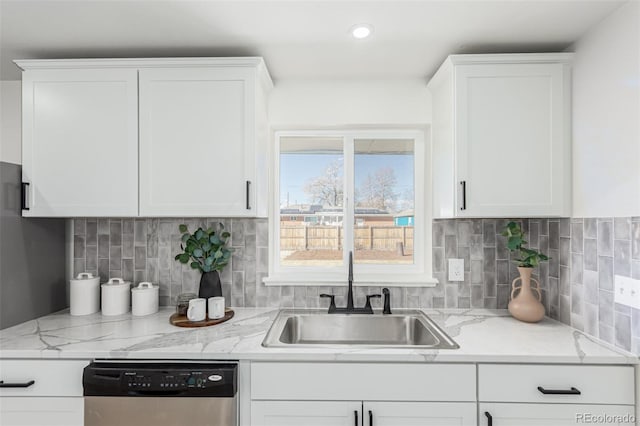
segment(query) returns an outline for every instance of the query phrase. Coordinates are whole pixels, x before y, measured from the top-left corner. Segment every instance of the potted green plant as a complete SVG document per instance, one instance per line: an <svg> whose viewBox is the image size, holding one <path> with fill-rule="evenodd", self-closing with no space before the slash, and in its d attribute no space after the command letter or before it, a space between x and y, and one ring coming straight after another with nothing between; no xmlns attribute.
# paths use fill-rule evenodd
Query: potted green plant
<svg viewBox="0 0 640 426"><path fill-rule="evenodd" d="M200 227L194 232L190 233L187 226L184 224L179 225L179 230L182 234L181 239L181 248L183 252L176 255L175 260L183 264L190 264L191 269L197 269L202 273L200 281L198 295L202 298L206 298L218 296L222 296L222 291L219 273L229 263L233 249L226 247L230 233L224 230L223 224L219 223L217 229L209 228L206 230Z"/></svg>
<svg viewBox="0 0 640 426"><path fill-rule="evenodd" d="M532 277L533 268L537 267L541 262L549 260L548 256L536 250L523 246L528 243L524 239L524 234L519 224L512 221L507 224L502 233L503 236L507 237L507 249L519 256L515 259L518 263L518 269L520 276L513 280L510 301L508 307L509 312L517 319L527 322L538 322L545 316L545 309L541 302L541 294L539 282ZM532 281L537 285L534 287L530 286ZM521 285L516 285L519 280Z"/></svg>

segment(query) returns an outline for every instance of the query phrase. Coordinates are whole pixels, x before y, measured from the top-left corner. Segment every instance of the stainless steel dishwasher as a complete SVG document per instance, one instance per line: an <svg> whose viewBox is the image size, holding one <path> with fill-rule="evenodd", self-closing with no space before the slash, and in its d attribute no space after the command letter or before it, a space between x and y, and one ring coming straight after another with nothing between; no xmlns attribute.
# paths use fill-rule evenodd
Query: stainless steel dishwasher
<svg viewBox="0 0 640 426"><path fill-rule="evenodd" d="M84 369L83 379L85 414L85 426L174 426L178 425L201 426L236 426L238 417L237 390L237 364L229 363L130 361L123 362L111 361L95 361Z"/></svg>

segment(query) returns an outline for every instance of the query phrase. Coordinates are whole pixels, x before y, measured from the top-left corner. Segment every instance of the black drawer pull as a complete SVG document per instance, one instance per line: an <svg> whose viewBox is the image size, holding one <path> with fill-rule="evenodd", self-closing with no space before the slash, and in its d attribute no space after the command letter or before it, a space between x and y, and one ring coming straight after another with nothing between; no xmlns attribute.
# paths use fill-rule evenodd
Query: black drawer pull
<svg viewBox="0 0 640 426"><path fill-rule="evenodd" d="M462 205L460 209L461 210L466 210L466 181L460 181L460 185L462 186Z"/></svg>
<svg viewBox="0 0 640 426"><path fill-rule="evenodd" d="M569 390L563 389L556 390L552 389L546 389L540 386L536 387L540 393L547 395L581 395L581 391L574 387L571 387Z"/></svg>
<svg viewBox="0 0 640 426"><path fill-rule="evenodd" d="M5 383L4 381L0 381L0 388L26 388L31 386L35 384L35 380L30 380L30 381L22 383Z"/></svg>
<svg viewBox="0 0 640 426"><path fill-rule="evenodd" d="M359 426L358 421L358 411L356 410L354 410L355 421L354 424L355 426Z"/></svg>
<svg viewBox="0 0 640 426"><path fill-rule="evenodd" d="M246 183L246 208L247 210L251 210L250 199L250 191L251 181L247 180Z"/></svg>
<svg viewBox="0 0 640 426"><path fill-rule="evenodd" d="M368 411L369 417L369 426L373 426L373 415L371 410Z"/></svg>
<svg viewBox="0 0 640 426"><path fill-rule="evenodd" d="M492 415L487 411L485 411L484 414L487 418L487 426L493 426L493 422Z"/></svg>
<svg viewBox="0 0 640 426"><path fill-rule="evenodd" d="M21 209L24 210L30 210L30 208L28 204L28 199L29 199L28 195L28 191L30 184L31 183L26 182L22 182L21 187Z"/></svg>

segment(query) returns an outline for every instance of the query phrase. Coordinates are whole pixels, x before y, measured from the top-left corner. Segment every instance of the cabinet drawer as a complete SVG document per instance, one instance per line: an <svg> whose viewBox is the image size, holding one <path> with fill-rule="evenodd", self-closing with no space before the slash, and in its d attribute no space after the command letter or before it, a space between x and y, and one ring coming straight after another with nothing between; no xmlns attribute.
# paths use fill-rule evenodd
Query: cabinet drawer
<svg viewBox="0 0 640 426"><path fill-rule="evenodd" d="M553 365L478 365L479 401L512 402L577 403L582 404L634 404L634 369L630 366L575 366ZM572 391L573 393L560 393L563 391Z"/></svg>
<svg viewBox="0 0 640 426"><path fill-rule="evenodd" d="M5 426L82 426L84 423L84 405L82 397L8 397L4 398L0 398L0 425Z"/></svg>
<svg viewBox="0 0 640 426"><path fill-rule="evenodd" d="M399 401L476 401L476 392L475 365L469 364L392 364L370 363L271 363L262 362L251 364L251 397L255 400L372 400Z"/></svg>
<svg viewBox="0 0 640 426"><path fill-rule="evenodd" d="M8 360L2 359L0 363L0 378L5 384L12 383L24 384L34 381L32 385L25 387L0 388L0 396L83 396L82 377L84 367L89 364L89 360Z"/></svg>
<svg viewBox="0 0 640 426"><path fill-rule="evenodd" d="M633 406L624 405L542 404L483 403L479 404L479 426L497 425L502 426L574 426L585 424L604 426L630 426L634 424L633 419L635 414Z"/></svg>

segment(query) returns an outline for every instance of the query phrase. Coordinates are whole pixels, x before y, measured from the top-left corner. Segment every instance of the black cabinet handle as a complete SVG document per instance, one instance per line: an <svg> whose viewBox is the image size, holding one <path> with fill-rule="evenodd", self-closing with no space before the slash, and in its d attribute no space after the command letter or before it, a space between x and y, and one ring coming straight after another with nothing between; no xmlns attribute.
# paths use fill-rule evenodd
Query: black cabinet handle
<svg viewBox="0 0 640 426"><path fill-rule="evenodd" d="M491 414L487 411L485 411L484 414L486 416L487 420L487 426L493 426L493 420Z"/></svg>
<svg viewBox="0 0 640 426"><path fill-rule="evenodd" d="M355 426L359 426L358 423L358 411L356 410L354 410L354 414L355 420L354 424Z"/></svg>
<svg viewBox="0 0 640 426"><path fill-rule="evenodd" d="M5 383L4 381L0 381L0 388L27 388L35 384L35 380L31 380L26 382L20 383Z"/></svg>
<svg viewBox="0 0 640 426"><path fill-rule="evenodd" d="M251 181L247 180L246 183L246 209L249 210L251 209L250 202L250 191Z"/></svg>
<svg viewBox="0 0 640 426"><path fill-rule="evenodd" d="M21 209L24 210L29 210L28 201L28 190L30 183L26 182L22 182L21 191Z"/></svg>
<svg viewBox="0 0 640 426"><path fill-rule="evenodd" d="M373 426L373 415L371 410L368 411L369 417L369 426Z"/></svg>
<svg viewBox="0 0 640 426"><path fill-rule="evenodd" d="M564 389L546 389L540 386L536 387L540 393L547 395L581 395L581 391L574 387L572 387L568 390Z"/></svg>
<svg viewBox="0 0 640 426"><path fill-rule="evenodd" d="M462 186L462 205L460 209L461 210L466 210L466 181L460 181L460 185Z"/></svg>

